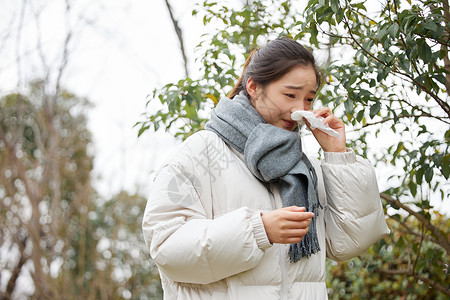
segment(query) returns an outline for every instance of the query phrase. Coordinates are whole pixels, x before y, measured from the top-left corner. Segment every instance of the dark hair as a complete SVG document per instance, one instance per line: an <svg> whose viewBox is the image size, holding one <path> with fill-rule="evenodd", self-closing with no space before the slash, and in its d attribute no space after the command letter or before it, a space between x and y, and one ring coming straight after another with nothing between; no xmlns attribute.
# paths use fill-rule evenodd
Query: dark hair
<svg viewBox="0 0 450 300"><path fill-rule="evenodd" d="M315 62L312 52L292 39L285 37L281 37L270 42L261 48L253 50L247 59L241 76L233 89L228 96L231 99L243 90L245 94L250 99L246 87L247 82L250 77L254 80L256 84L260 84L263 89L270 83L277 80L287 73L293 68L299 66L312 66L316 74L316 85L318 89L321 85L322 81L322 76L320 71Z"/></svg>

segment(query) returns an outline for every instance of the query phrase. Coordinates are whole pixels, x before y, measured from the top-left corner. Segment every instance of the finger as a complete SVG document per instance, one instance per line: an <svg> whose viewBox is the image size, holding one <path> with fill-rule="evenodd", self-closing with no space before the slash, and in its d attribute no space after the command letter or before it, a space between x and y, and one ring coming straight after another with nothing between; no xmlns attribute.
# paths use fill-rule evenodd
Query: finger
<svg viewBox="0 0 450 300"><path fill-rule="evenodd" d="M306 235L308 231L309 228L305 228L303 229L299 229L282 232L279 235L280 239L283 240L294 238L300 238Z"/></svg>
<svg viewBox="0 0 450 300"><path fill-rule="evenodd" d="M335 116L332 114L331 114L327 116L322 120L323 125L324 124L325 125L329 123L335 119Z"/></svg>
<svg viewBox="0 0 450 300"><path fill-rule="evenodd" d="M307 227L305 228L293 230L292 229L289 233L289 237L301 237L305 236L308 232L309 231L309 227Z"/></svg>
<svg viewBox="0 0 450 300"><path fill-rule="evenodd" d="M327 107L323 107L315 110L313 110L314 113L316 118L320 116L325 116L323 115L327 116L331 114L332 114L331 109Z"/></svg>
<svg viewBox="0 0 450 300"><path fill-rule="evenodd" d="M290 207L283 207L282 209L287 211L298 212L302 212L306 210L306 208L304 207L292 206L288 206Z"/></svg>
<svg viewBox="0 0 450 300"><path fill-rule="evenodd" d="M311 222L311 219L306 219L308 220L305 220L297 222L293 221L285 222L282 224L280 224L280 229L283 230L289 231L292 230L298 230L308 228Z"/></svg>
<svg viewBox="0 0 450 300"><path fill-rule="evenodd" d="M312 218L314 217L314 213L310 212L298 212L287 211L285 214L284 218L287 220L292 221L301 221Z"/></svg>
<svg viewBox="0 0 450 300"><path fill-rule="evenodd" d="M296 243L300 242L303 238L308 232L308 228L300 230L290 232L288 236L283 237L283 241L284 240L289 243Z"/></svg>

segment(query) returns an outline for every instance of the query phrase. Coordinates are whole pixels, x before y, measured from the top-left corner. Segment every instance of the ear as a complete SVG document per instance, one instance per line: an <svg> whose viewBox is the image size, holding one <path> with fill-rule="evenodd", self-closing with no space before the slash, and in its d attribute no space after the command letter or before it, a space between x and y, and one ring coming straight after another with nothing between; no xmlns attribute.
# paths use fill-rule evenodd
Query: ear
<svg viewBox="0 0 450 300"><path fill-rule="evenodd" d="M257 100L258 98L258 86L251 77L250 77L247 82L246 88L248 93L252 99L253 100Z"/></svg>

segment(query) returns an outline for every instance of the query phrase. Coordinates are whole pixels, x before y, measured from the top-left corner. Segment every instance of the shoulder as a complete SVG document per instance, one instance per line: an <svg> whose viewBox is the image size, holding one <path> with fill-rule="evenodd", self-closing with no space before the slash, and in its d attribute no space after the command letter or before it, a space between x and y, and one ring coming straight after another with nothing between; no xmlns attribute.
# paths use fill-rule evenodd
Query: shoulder
<svg viewBox="0 0 450 300"><path fill-rule="evenodd" d="M190 147L195 147L206 148L210 146L212 144L219 143L223 143L222 139L215 133L211 131L207 130L202 130L195 133L186 139L180 146L182 148L186 148L190 149Z"/></svg>
<svg viewBox="0 0 450 300"><path fill-rule="evenodd" d="M226 145L221 138L215 133L211 131L205 130L197 132L192 135L183 142L180 146L179 152L188 154L193 155L201 155L199 154L208 155L211 153L216 152L221 149Z"/></svg>
<svg viewBox="0 0 450 300"><path fill-rule="evenodd" d="M161 167L172 165L181 168L186 165L196 161L208 159L212 155L222 151L226 145L218 135L213 132L205 130L203 130L193 134L171 151L171 152L164 161Z"/></svg>

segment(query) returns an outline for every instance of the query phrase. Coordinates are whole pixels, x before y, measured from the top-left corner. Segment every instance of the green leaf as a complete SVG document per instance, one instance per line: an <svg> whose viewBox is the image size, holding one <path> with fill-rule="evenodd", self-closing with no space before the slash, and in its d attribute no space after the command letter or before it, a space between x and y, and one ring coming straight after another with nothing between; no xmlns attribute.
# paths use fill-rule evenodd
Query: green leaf
<svg viewBox="0 0 450 300"><path fill-rule="evenodd" d="M431 49L426 42L423 42L423 43L420 49L419 54L425 63L429 63L430 62L432 57L432 53Z"/></svg>
<svg viewBox="0 0 450 300"><path fill-rule="evenodd" d="M442 153L436 153L432 155L432 159L435 165L439 167L440 166L442 166L443 158L444 158L444 154Z"/></svg>
<svg viewBox="0 0 450 300"><path fill-rule="evenodd" d="M378 27L376 39L380 41L384 40L388 32L388 28L389 24L387 23L382 24L382 25Z"/></svg>
<svg viewBox="0 0 450 300"><path fill-rule="evenodd" d="M339 1L335 1L331 0L331 8L334 13L338 13L340 10L339 5Z"/></svg>
<svg viewBox="0 0 450 300"><path fill-rule="evenodd" d="M396 149L393 154L393 158L395 159L402 150L405 149L404 143L401 140L398 144Z"/></svg>
<svg viewBox="0 0 450 300"><path fill-rule="evenodd" d="M144 125L147 123L143 123L141 127L138 132L138 137L140 137L144 132L150 128L150 125Z"/></svg>
<svg viewBox="0 0 450 300"><path fill-rule="evenodd" d="M450 175L450 154L448 154L444 156L442 162L442 167L441 171L443 175L446 179L448 179Z"/></svg>
<svg viewBox="0 0 450 300"><path fill-rule="evenodd" d="M444 85L446 84L446 77L442 74L436 74L432 76L434 77L433 78L437 80L439 82Z"/></svg>
<svg viewBox="0 0 450 300"><path fill-rule="evenodd" d="M430 20L422 24L423 28L424 28L433 33L436 32L438 32L439 28L437 24L433 22L435 21L432 20Z"/></svg>
<svg viewBox="0 0 450 300"><path fill-rule="evenodd" d="M389 28L388 31L391 37L397 37L399 31L399 27L397 23L393 23Z"/></svg>
<svg viewBox="0 0 450 300"><path fill-rule="evenodd" d="M318 38L317 40L318 32L317 27L315 23L311 23L310 30L309 32L311 36L310 38L310 42L314 45L318 46Z"/></svg>
<svg viewBox="0 0 450 300"><path fill-rule="evenodd" d="M423 181L424 170L423 168L419 168L416 172L415 175L416 181L418 185L421 185Z"/></svg>
<svg viewBox="0 0 450 300"><path fill-rule="evenodd" d="M410 62L406 57L402 56L400 56L399 60L398 64L399 62L399 67L403 70L409 73L411 64L410 63Z"/></svg>
<svg viewBox="0 0 450 300"><path fill-rule="evenodd" d="M353 101L349 98L348 98L344 101L344 105L346 114L350 114L350 116L353 112Z"/></svg>
<svg viewBox="0 0 450 300"><path fill-rule="evenodd" d="M364 116L365 110L364 109L360 110L357 114L357 117L356 118L358 122L361 122Z"/></svg>
<svg viewBox="0 0 450 300"><path fill-rule="evenodd" d="M380 110L381 105L380 102L375 102L375 104L373 104L370 108L370 112L369 114L371 118L374 118L375 114L376 116Z"/></svg>
<svg viewBox="0 0 450 300"><path fill-rule="evenodd" d="M408 186L410 190L410 191L414 198L417 194L417 183L416 185L413 181L409 181Z"/></svg>
<svg viewBox="0 0 450 300"><path fill-rule="evenodd" d="M196 109L194 105L186 105L185 109L186 113L186 117L191 120L196 121L198 121L198 117Z"/></svg>
<svg viewBox="0 0 450 300"><path fill-rule="evenodd" d="M433 173L433 169L432 167L428 167L425 173L425 178L426 182L430 183L433 177L434 171Z"/></svg>

